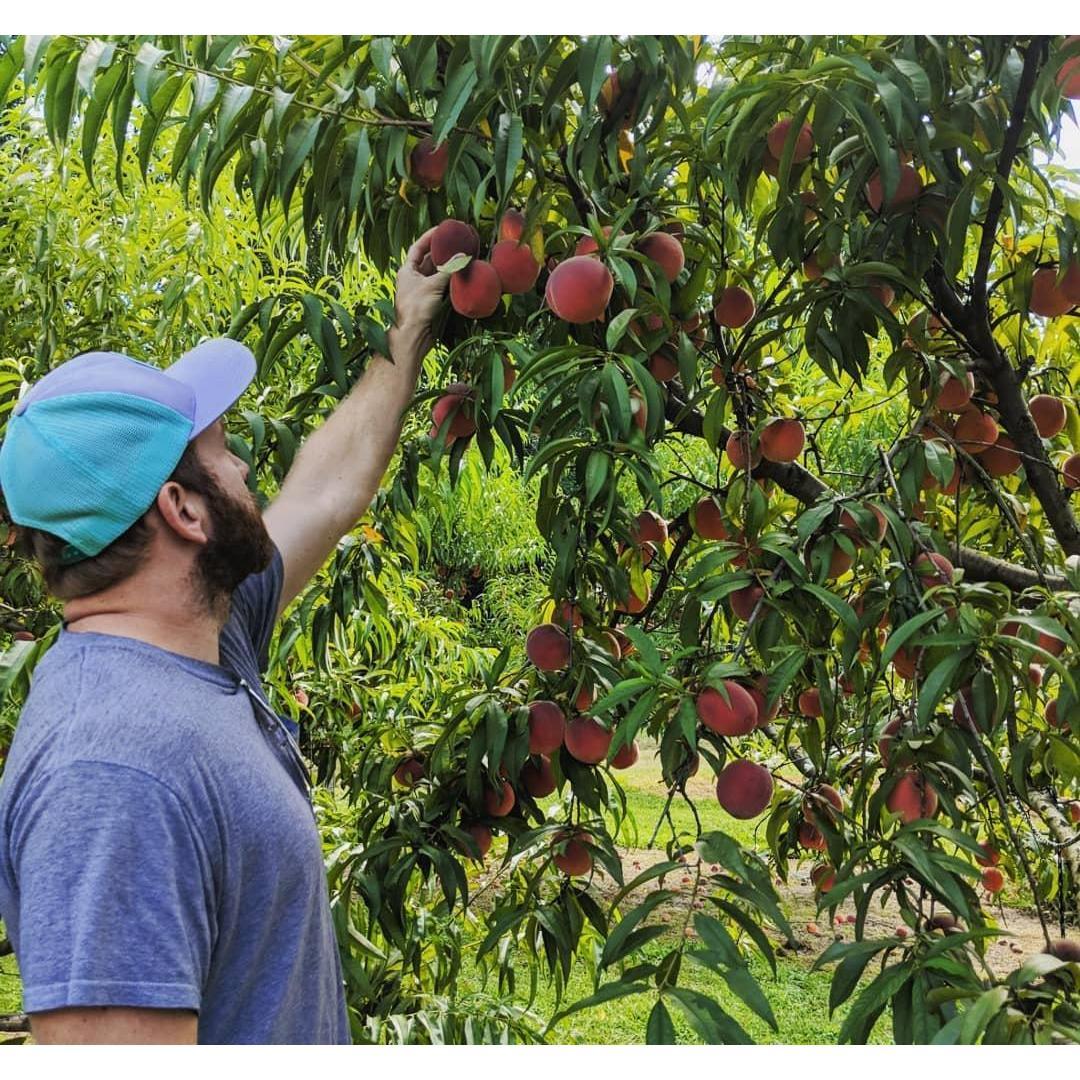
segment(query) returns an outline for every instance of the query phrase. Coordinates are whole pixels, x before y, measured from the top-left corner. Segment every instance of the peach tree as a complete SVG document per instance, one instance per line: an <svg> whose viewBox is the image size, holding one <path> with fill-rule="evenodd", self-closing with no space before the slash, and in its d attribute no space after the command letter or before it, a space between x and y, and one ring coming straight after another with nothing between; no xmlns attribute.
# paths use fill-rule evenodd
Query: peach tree
<svg viewBox="0 0 1080 1080"><path fill-rule="evenodd" d="M376 1021L402 1009L408 973L427 972L435 993L448 993L461 968L459 921L471 907L481 860L488 898L478 956L512 990L518 962L545 969L561 992L575 965L592 956L594 993L561 1005L559 1016L625 995L650 995L649 1042L674 1040L673 1008L705 1042L748 1042L746 1030L716 1001L679 981L685 958L712 970L769 1025L776 1017L747 960L795 940L772 880L809 858L822 913L854 903L856 941L831 944L816 964L834 966L830 1009L852 999L839 1038L862 1042L888 1007L896 1042L1037 1042L1079 1039L1080 697L1078 690L1080 421L1073 392L1080 330L1080 204L1074 176L1052 160L1061 125L1080 96L1080 37L732 37L10 38L0 59L0 100L32 99L56 145L77 149L89 179L105 153L121 186L132 154L146 184L172 183L209 213L225 187L306 258L322 287L238 299L227 330L255 350L261 383L274 384L300 341L314 361L286 416L248 416L250 457L280 480L305 419L347 392L371 355L386 352L393 299L345 304L335 284L358 260L389 273L418 234L437 225L430 262L452 276L430 383L420 387L395 469L374 510L390 552L413 552L426 475L457 477L468 454L491 466L498 449L539 485L535 523L551 549L549 602L496 657L466 671L430 712L374 693L325 762L353 799L330 864L354 1016ZM656 744L670 803L701 768L716 775L717 799L734 819L767 815L760 850L746 850L725 832L670 833L663 862L626 881L612 833L625 809L617 771L637 759L639 736ZM362 541L345 547L304 603L310 663L324 671L386 571ZM1000 933L991 902L1009 880L1035 905L1045 949L1006 975L989 967L987 946ZM655 961L641 951L666 929L650 916L674 899L664 880L697 852L691 932ZM434 958L415 917L419 882L442 893L434 921L451 946ZM855 394L874 388L878 437L853 442ZM899 914L894 935L867 934L866 916L889 899ZM707 451L709 467L671 465L690 447ZM602 903L594 884L602 871L617 890Z"/></svg>

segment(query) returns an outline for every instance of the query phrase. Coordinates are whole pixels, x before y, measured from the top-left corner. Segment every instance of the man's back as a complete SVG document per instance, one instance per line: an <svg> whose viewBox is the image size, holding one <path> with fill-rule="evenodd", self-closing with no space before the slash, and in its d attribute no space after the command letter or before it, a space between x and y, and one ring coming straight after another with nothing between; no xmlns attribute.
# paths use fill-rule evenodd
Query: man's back
<svg viewBox="0 0 1080 1080"><path fill-rule="evenodd" d="M222 634L222 666L209 664L128 638L65 631L38 666L0 784L0 908L21 966L26 1012L99 1005L199 1011L198 1040L205 1043L349 1042L349 1034L318 830L300 780L261 728L238 675L257 689L280 585L281 557L276 553L270 569L245 581L234 598L233 614Z"/></svg>

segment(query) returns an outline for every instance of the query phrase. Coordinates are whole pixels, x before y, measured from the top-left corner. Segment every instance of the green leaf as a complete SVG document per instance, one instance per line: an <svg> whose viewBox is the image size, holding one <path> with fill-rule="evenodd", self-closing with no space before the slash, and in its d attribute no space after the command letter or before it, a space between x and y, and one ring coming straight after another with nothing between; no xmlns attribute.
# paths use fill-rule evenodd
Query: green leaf
<svg viewBox="0 0 1080 1080"><path fill-rule="evenodd" d="M475 65L472 60L466 60L455 72L443 90L433 123L432 136L436 144L441 144L456 122L478 83L478 76Z"/></svg>
<svg viewBox="0 0 1080 1080"><path fill-rule="evenodd" d="M511 115L503 113L500 117L495 146L495 157L496 177L499 183L500 198L505 198L506 194L512 190L516 172L522 158L523 148L523 122L520 115Z"/></svg>
<svg viewBox="0 0 1080 1080"><path fill-rule="evenodd" d="M216 132L219 143L223 145L228 139L236 120L253 95L254 87L250 85L238 85L232 84L227 86L223 94L221 106L217 117Z"/></svg>
<svg viewBox="0 0 1080 1080"><path fill-rule="evenodd" d="M876 1018L885 1007L889 1000L912 975L911 963L906 962L893 965L884 969L865 989L856 1000L841 1027L838 1039L839 1043L865 1042Z"/></svg>
<svg viewBox="0 0 1080 1080"><path fill-rule="evenodd" d="M657 1000L651 1011L647 1022L646 1035L646 1045L674 1045L676 1041L676 1036L674 1024L662 998Z"/></svg>
<svg viewBox="0 0 1080 1080"><path fill-rule="evenodd" d="M149 42L143 42L135 58L134 79L135 90L142 104L149 109L152 105L152 100L165 73L157 72L157 79L152 81L154 71L158 64L167 54L167 50L163 50Z"/></svg>
<svg viewBox="0 0 1080 1080"><path fill-rule="evenodd" d="M923 627L937 618L942 614L941 610L934 608L920 613L907 620L889 636L882 654L881 663L882 669L890 662L899 650L910 639Z"/></svg>
<svg viewBox="0 0 1080 1080"><path fill-rule="evenodd" d="M279 196L283 205L287 207L295 179L308 156L317 137L322 121L322 116L302 117L291 125L286 138L278 180Z"/></svg>
<svg viewBox="0 0 1080 1080"><path fill-rule="evenodd" d="M108 69L95 85L91 99L85 111L82 122L81 154L88 181L94 187L93 170L93 162L97 147L100 131L114 93L126 73L124 65L118 63Z"/></svg>
<svg viewBox="0 0 1080 1080"><path fill-rule="evenodd" d="M808 592L832 610L840 619L845 628L853 634L857 633L859 621L852 607L840 597L830 591L810 582L804 582L798 587L803 591Z"/></svg>
<svg viewBox="0 0 1080 1080"><path fill-rule="evenodd" d="M996 986L982 993L974 1004L964 1011L960 1029L959 1042L970 1045L977 1043L990 1021L1007 1003L1009 996L1009 989L1005 986Z"/></svg>
<svg viewBox="0 0 1080 1080"><path fill-rule="evenodd" d="M684 987L672 987L667 990L667 994L676 1000L685 1013L692 1028L706 1044L715 1045L731 1044L742 1045L752 1045L753 1041L740 1025L713 1000L694 990Z"/></svg>
<svg viewBox="0 0 1080 1080"><path fill-rule="evenodd" d="M770 1004L758 983L754 978L747 967L739 966L720 972L729 987L740 999L775 1031L779 1031L777 1021Z"/></svg>
<svg viewBox="0 0 1080 1080"><path fill-rule="evenodd" d="M631 307L621 312L613 318L607 328L605 341L608 351L615 351L617 346L623 337L630 322L637 314L637 308Z"/></svg>
<svg viewBox="0 0 1080 1080"><path fill-rule="evenodd" d="M562 1020L575 1013L620 998L637 994L650 990L650 986L638 982L628 983L620 981L603 985L597 992L576 1002L568 1008L557 1013L547 1025L548 1031Z"/></svg>
<svg viewBox="0 0 1080 1080"><path fill-rule="evenodd" d="M630 951L629 946L632 930L660 904L671 898L675 893L665 889L657 889L649 894L644 901L625 915L609 934L604 946L600 960L600 967L605 968L616 962Z"/></svg>

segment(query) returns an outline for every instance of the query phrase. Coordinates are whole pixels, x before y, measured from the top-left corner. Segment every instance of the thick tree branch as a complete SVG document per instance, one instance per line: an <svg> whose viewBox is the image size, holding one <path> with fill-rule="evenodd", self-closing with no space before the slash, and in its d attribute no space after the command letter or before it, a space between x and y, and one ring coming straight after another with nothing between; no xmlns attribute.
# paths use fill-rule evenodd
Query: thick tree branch
<svg viewBox="0 0 1080 1080"><path fill-rule="evenodd" d="M1072 827L1045 791L1032 790L1028 792L1030 805L1039 813L1051 835L1057 843L1063 858L1070 868L1072 879L1078 890L1076 900L1080 915L1080 840L1076 829Z"/></svg>
<svg viewBox="0 0 1080 1080"><path fill-rule="evenodd" d="M16 1013L14 1014L0 1015L0 1032L10 1033L17 1032L30 1032L30 1024L28 1016L23 1013Z"/></svg>
<svg viewBox="0 0 1080 1080"><path fill-rule="evenodd" d="M963 568L968 580L1003 583L1015 592L1040 585L1038 572L962 546L953 550L954 562ZM753 470L753 476L772 480L786 492L805 504L810 505L835 494L824 482L797 464L780 464L764 461ZM689 407L672 388L668 395L666 410L667 420L681 433L703 438L703 419L701 413ZM1069 585L1063 576L1047 574L1046 578L1047 586L1054 591L1065 590ZM724 429L720 433L722 443L730 433Z"/></svg>

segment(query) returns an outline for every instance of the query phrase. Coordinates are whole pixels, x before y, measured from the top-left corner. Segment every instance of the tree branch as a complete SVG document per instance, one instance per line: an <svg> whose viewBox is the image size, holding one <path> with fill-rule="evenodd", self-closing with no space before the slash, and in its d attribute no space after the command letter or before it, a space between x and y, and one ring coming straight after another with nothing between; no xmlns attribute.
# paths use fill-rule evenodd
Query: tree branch
<svg viewBox="0 0 1080 1080"><path fill-rule="evenodd" d="M0 1032L10 1033L17 1032L30 1032L30 1026L29 1017L23 1013L16 1013L14 1014L0 1015Z"/></svg>
<svg viewBox="0 0 1080 1080"><path fill-rule="evenodd" d="M961 545L953 551L954 562L963 568L969 580L1001 583L1016 591L1022 591L1040 584L1037 572ZM805 504L810 505L835 494L824 482L797 464L781 464L763 461L753 471L752 476L773 480L786 492ZM669 391L666 407L666 417L679 432L697 437L703 437L703 419L701 413L687 406L672 387ZM1046 574L1046 584L1051 590L1062 591L1068 588L1068 583L1063 576ZM726 428L720 432L722 442L730 434Z"/></svg>
<svg viewBox="0 0 1080 1080"><path fill-rule="evenodd" d="M1002 185L1007 183L1018 148L1025 117L1040 64L1046 57L1048 37L1033 37L1026 52L1023 67L996 170L1001 183L995 183L992 189L983 223L979 249L972 284L971 301L979 319L988 319L986 285L998 221L1004 204Z"/></svg>

